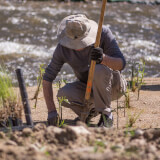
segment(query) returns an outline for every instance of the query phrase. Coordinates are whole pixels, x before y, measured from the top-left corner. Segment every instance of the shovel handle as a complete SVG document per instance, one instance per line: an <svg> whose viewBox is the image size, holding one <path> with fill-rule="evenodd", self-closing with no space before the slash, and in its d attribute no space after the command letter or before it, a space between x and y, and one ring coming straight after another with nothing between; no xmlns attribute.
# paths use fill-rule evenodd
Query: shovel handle
<svg viewBox="0 0 160 160"><path fill-rule="evenodd" d="M94 73L96 62L97 61L92 60L91 62L88 78L87 85L85 95L85 99L87 102L90 98L91 91L92 87L93 77L94 77ZM104 20L104 15L106 7L107 0L103 0L101 9L101 13L99 21L97 34L96 39L96 41L94 45L95 49L97 47L99 47L100 43L102 29L102 25Z"/></svg>

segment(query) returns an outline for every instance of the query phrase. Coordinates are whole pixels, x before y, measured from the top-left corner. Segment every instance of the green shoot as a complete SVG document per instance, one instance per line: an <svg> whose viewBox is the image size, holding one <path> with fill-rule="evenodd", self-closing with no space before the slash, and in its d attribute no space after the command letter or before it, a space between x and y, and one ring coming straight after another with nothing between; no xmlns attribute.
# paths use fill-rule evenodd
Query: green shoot
<svg viewBox="0 0 160 160"><path fill-rule="evenodd" d="M61 79L63 80L59 80L55 85L56 85L56 88L60 89L63 83L66 84L67 82L67 80Z"/></svg>
<svg viewBox="0 0 160 160"><path fill-rule="evenodd" d="M139 100L140 92L141 87L144 83L144 78L145 72L144 74L145 70L145 62L141 60L142 64L139 64L138 71L138 75L139 75L137 79L138 89L138 96L137 100Z"/></svg>
<svg viewBox="0 0 160 160"><path fill-rule="evenodd" d="M134 113L133 115L129 114L128 115L128 119L126 127L128 128L133 127L133 126L136 122L138 118L139 118L143 111L143 110L138 113L139 114Z"/></svg>
<svg viewBox="0 0 160 160"><path fill-rule="evenodd" d="M127 88L127 92L125 94L125 108L130 108L131 107L130 104L130 93L129 88Z"/></svg>
<svg viewBox="0 0 160 160"><path fill-rule="evenodd" d="M132 67L132 71L131 84L132 88L131 86L133 93L136 89L135 76L135 72L134 74L135 70L135 67L134 69L135 64L133 64Z"/></svg>
<svg viewBox="0 0 160 160"><path fill-rule="evenodd" d="M94 152L96 153L98 150L103 151L105 148L105 143L103 141L97 140L96 140L94 144Z"/></svg>
<svg viewBox="0 0 160 160"><path fill-rule="evenodd" d="M64 102L69 103L68 99L67 99L64 97L58 97L59 107L59 109L58 114L59 114L58 118L58 122L57 126L62 127L64 123L65 122L61 119L63 119L62 116L62 103Z"/></svg>
<svg viewBox="0 0 160 160"><path fill-rule="evenodd" d="M60 128L64 126L64 120L62 120L59 125Z"/></svg>
<svg viewBox="0 0 160 160"><path fill-rule="evenodd" d="M43 64L41 64L39 68L39 76L37 78L37 83L38 83L36 91L33 98L31 99L34 100L35 99L34 109L35 107L36 109L38 97L40 91L42 87L42 83L43 75L45 72L45 65Z"/></svg>
<svg viewBox="0 0 160 160"><path fill-rule="evenodd" d="M21 118L21 108L18 102L18 99L16 93L14 91L12 83L12 80L9 74L10 73L7 73L5 68L1 66L0 67L0 120L1 122L8 121L9 119L9 117L14 118Z"/></svg>
<svg viewBox="0 0 160 160"><path fill-rule="evenodd" d="M63 119L62 116L62 103L64 102L69 103L68 99L65 98L67 97L58 97L59 108L58 109L58 116L59 114L58 119L57 126L60 127L64 126L64 120L61 119ZM61 87L62 83L66 84L68 82L66 80L62 79L63 80L59 80L56 84L56 86L59 90Z"/></svg>

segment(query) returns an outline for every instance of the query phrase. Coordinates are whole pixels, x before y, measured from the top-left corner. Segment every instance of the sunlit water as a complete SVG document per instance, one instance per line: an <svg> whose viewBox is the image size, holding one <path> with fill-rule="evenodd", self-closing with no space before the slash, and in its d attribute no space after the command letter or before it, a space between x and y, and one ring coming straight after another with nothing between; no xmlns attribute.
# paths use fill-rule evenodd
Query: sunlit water
<svg viewBox="0 0 160 160"><path fill-rule="evenodd" d="M72 14L81 13L85 14L90 18L98 22L101 4L100 2L90 4L80 3L73 3L69 4L65 3L57 3L53 2L0 2L0 64L4 63L11 72L15 83L16 82L15 73L15 69L19 67L23 69L25 80L28 85L35 85L38 74L40 64L48 64L51 58L57 43L56 36L57 27L63 17ZM146 76L159 77L160 75L160 5L144 5L121 3L111 3L107 5L104 22L104 25L109 26L116 38L123 53L126 58L127 62L126 68L123 72L126 76L130 75L131 68L131 64L135 62L139 62L142 58L146 63L145 71L146 69ZM71 69L68 65L64 65L57 79L63 78L70 80L75 78Z"/></svg>

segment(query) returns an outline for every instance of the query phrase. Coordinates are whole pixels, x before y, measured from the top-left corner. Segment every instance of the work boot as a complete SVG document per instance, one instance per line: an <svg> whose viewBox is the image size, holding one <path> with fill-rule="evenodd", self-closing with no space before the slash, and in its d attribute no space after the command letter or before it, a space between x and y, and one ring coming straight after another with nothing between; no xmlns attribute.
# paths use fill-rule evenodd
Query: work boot
<svg viewBox="0 0 160 160"><path fill-rule="evenodd" d="M94 109L96 108L92 108L89 113L88 117L86 119L85 123L88 124L90 123L88 122L90 122L92 118L96 117L99 113Z"/></svg>
<svg viewBox="0 0 160 160"><path fill-rule="evenodd" d="M113 116L111 119L109 116L102 113L100 119L98 123L98 127L102 127L111 128L113 125Z"/></svg>
<svg viewBox="0 0 160 160"><path fill-rule="evenodd" d="M57 126L58 119L58 115L57 111L53 111L48 113L48 117L47 121L49 126Z"/></svg>
<svg viewBox="0 0 160 160"><path fill-rule="evenodd" d="M85 123L88 124L90 123L88 122L90 122L92 118L96 117L99 113L94 109L96 108L92 108L89 113L88 117L86 119ZM74 120L74 122L76 122L80 121L80 118L78 117L77 116Z"/></svg>

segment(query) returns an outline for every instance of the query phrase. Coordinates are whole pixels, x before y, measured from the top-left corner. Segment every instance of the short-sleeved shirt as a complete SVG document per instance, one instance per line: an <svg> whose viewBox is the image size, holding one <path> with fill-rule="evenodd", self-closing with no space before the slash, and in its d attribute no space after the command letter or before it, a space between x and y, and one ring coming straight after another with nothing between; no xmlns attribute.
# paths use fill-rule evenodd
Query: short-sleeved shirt
<svg viewBox="0 0 160 160"><path fill-rule="evenodd" d="M43 77L44 80L51 82L55 79L58 73L61 69L64 63L65 63L69 64L72 68L74 72L76 77L81 81L85 83L87 82L89 69L91 60L90 61L90 56L93 46L89 46L85 48L82 50L78 51L71 49L65 47L59 44L58 44L53 54L51 61L47 67L45 71L45 73ZM126 62L124 57L118 46L118 45L112 33L108 27L104 27L103 25L101 36L100 46L103 50L103 53L109 56L114 57L121 58L123 62L123 69L125 66Z"/></svg>

